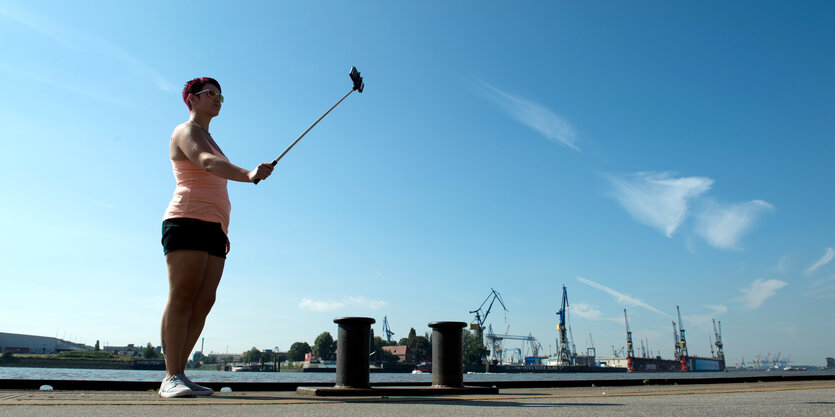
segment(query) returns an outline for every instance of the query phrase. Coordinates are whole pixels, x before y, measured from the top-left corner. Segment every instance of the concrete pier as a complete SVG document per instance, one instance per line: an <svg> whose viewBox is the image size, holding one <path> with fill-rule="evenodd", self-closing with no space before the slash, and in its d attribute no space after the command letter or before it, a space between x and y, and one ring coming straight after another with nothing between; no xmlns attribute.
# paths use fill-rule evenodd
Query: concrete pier
<svg viewBox="0 0 835 417"><path fill-rule="evenodd" d="M163 399L152 391L44 391L13 389L0 390L0 415L41 417L181 415L206 416L218 415L231 416L386 416L440 415L473 416L530 416L553 415L590 416L635 416L658 415L693 416L716 415L752 416L771 415L813 416L835 416L835 380L815 380L688 385L591 386L560 388L504 388L500 394L412 397L388 396L374 396L343 398L328 398L303 396L291 391L237 391L217 393L211 397Z"/></svg>

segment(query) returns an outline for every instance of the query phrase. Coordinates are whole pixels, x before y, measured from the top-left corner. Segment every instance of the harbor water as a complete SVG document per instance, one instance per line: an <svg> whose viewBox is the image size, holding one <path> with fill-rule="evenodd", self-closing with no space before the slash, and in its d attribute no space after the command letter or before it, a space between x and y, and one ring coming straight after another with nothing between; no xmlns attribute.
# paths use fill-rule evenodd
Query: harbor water
<svg viewBox="0 0 835 417"><path fill-rule="evenodd" d="M765 371L735 370L727 372L688 372L618 373L469 373L464 375L464 382L525 381L572 381L593 380L597 381L631 379L671 379L730 378L784 375L834 375L835 370L823 370L795 371ZM0 367L0 379L116 381L161 381L165 371L92 369L42 368ZM195 381L216 383L233 382L321 383L325 385L335 384L335 373L271 372L234 372L195 370L188 370L187 375ZM431 383L431 373L420 374L398 373L370 373L370 383Z"/></svg>

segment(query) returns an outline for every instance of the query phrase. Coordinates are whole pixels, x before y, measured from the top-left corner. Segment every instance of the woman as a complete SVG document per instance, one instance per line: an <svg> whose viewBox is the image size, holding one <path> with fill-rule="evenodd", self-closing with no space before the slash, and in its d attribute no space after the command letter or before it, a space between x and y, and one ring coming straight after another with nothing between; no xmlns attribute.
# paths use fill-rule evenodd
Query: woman
<svg viewBox="0 0 835 417"><path fill-rule="evenodd" d="M227 238L229 217L231 207L227 191L227 180L251 182L268 178L274 169L270 163L263 163L250 171L232 164L223 153L208 131L211 120L219 114L223 100L219 83L215 79L203 77L191 80L184 86L183 99L190 112L189 120L175 128L170 141L169 152L177 185L163 219L162 240L168 271L169 293L162 320L161 333L166 366L166 374L158 394L164 397L210 395L214 392L189 380L184 374L189 355L200 335L207 316L215 300L215 295L223 270L230 243Z"/></svg>

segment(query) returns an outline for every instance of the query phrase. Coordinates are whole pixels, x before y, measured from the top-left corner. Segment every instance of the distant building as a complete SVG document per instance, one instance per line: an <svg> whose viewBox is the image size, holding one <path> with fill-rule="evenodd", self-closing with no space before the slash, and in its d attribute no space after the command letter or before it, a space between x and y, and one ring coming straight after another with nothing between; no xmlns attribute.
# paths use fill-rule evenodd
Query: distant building
<svg viewBox="0 0 835 417"><path fill-rule="evenodd" d="M410 352L407 346L403 345L397 345L395 346L384 346L381 348L385 351L389 352L398 358L398 362L402 362L411 363L415 362L415 357L414 353Z"/></svg>
<svg viewBox="0 0 835 417"><path fill-rule="evenodd" d="M133 344L129 344L126 346L109 346L109 345L102 347L102 351L104 351L116 355L132 357L142 357L147 346L137 346ZM156 346L158 347L153 347L154 351L159 355L163 354L161 346Z"/></svg>
<svg viewBox="0 0 835 417"><path fill-rule="evenodd" d="M93 347L78 343L66 341L58 338L0 332L0 352L8 351L18 353L36 353L40 354L47 353L51 354L63 351L77 351L92 350Z"/></svg>
<svg viewBox="0 0 835 417"><path fill-rule="evenodd" d="M205 361L205 357L212 356L216 357L218 363L236 363L241 362L243 358L243 354L231 353L220 353L210 352L203 357Z"/></svg>
<svg viewBox="0 0 835 417"><path fill-rule="evenodd" d="M622 368L627 368L627 358L625 357L611 356L613 357L596 357L597 366L603 367Z"/></svg>

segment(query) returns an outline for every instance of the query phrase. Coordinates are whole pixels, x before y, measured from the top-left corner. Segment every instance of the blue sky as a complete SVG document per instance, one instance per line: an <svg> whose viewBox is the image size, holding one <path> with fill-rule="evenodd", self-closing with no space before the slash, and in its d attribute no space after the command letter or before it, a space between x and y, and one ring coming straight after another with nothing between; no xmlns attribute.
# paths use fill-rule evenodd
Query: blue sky
<svg viewBox="0 0 835 417"><path fill-rule="evenodd" d="M158 343L159 322L168 289L159 239L161 216L175 187L166 150L172 128L189 117L179 95L184 81L200 75L219 79L227 102L210 129L229 159L246 168L273 159L352 86L346 72L355 65L365 78L366 91L351 96L315 128L281 162L271 178L257 186L230 182L232 247L217 302L204 331L207 352L238 352L254 347L283 349L335 328L332 318L350 315L374 316L378 335L387 315L397 339L436 320L467 320L493 288L502 294L509 311L494 310L488 320L498 332L538 337L546 351L556 351L555 328L563 283L568 287L575 344L583 351L592 338L601 355L624 346L623 308L628 308L632 334L666 357L673 356L671 319L680 305L691 353L708 354L711 317L721 321L729 362L777 352L812 366L835 354L835 263L832 176L835 54L833 50L835 6L824 2L522 2L339 2L204 2L199 6L174 2L25 2L0 0L0 72L5 100L0 101L4 204L0 205L1 331L64 337L90 344Z"/></svg>

